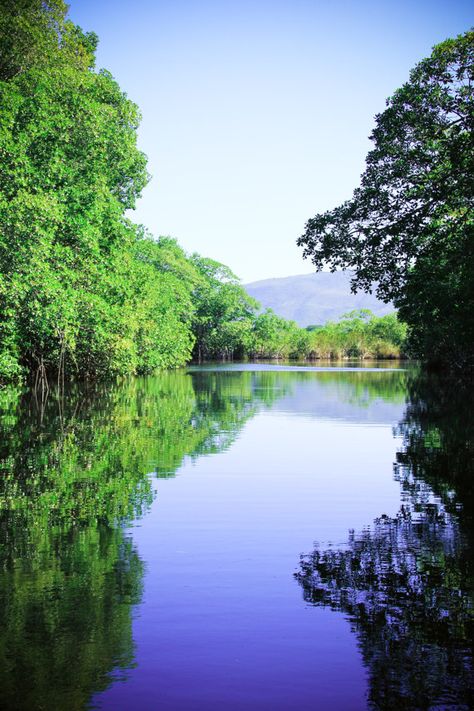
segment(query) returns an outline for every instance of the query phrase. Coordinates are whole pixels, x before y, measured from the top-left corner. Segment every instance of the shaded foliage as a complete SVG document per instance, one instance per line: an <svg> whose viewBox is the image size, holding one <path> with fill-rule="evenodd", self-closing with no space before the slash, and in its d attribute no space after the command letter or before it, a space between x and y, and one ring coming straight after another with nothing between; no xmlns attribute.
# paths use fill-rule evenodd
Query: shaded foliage
<svg viewBox="0 0 474 711"><path fill-rule="evenodd" d="M474 303L473 244L474 102L474 31L469 31L455 39L448 40L436 46L432 54L413 69L408 82L387 101L387 109L376 117L376 126L371 136L374 147L368 155L366 169L352 199L335 209L311 218L297 244L304 246L304 257L310 257L319 270L328 263L332 269L354 268L353 288L370 291L373 281L378 282L377 295L385 301L393 301L410 327L412 351L432 361L451 362L460 365L472 362L474 337L472 314Z"/></svg>

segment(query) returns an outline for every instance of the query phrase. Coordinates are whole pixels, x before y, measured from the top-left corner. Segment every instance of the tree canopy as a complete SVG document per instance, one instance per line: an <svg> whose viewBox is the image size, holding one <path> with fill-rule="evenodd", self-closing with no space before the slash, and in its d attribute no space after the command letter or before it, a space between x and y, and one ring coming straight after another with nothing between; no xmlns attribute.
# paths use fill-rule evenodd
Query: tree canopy
<svg viewBox="0 0 474 711"><path fill-rule="evenodd" d="M144 154L136 147L140 113L107 70L95 70L96 34L84 31L67 19L67 7L62 0L0 0L0 383L23 379L32 374L44 380L71 378L87 379L128 374L142 374L183 365L193 357L200 359L244 357L309 357L400 353L397 344L381 349L358 347L347 339L336 348L313 348L315 340L303 329L269 311L259 314L259 304L251 298L227 266L199 255L188 255L172 237L153 238L144 227L133 223L129 215L149 178Z"/></svg>
<svg viewBox="0 0 474 711"><path fill-rule="evenodd" d="M413 69L409 81L388 98L386 110L376 117L376 125L371 136L374 146L367 156L366 169L351 199L332 210L317 215L308 221L305 232L297 242L319 270L328 264L332 270L354 268L353 289L371 290L375 281L378 297L386 301L393 301L410 327L412 347L418 355L441 361L472 362L474 287L473 245L474 229L473 211L474 201L474 31L469 31L455 39L450 39L434 47L432 54Z"/></svg>

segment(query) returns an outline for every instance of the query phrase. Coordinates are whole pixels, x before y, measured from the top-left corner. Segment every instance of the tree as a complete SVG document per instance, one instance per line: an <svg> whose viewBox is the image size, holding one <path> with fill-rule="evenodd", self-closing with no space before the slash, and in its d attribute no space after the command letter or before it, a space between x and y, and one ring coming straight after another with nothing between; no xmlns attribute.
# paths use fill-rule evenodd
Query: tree
<svg viewBox="0 0 474 711"><path fill-rule="evenodd" d="M67 7L63 0L0 0L0 383L20 380L29 374L44 385L52 376L58 384L71 377L91 379L113 375L135 374L184 365L194 354L198 358L233 358L251 353L273 357L309 356L311 340L307 332L274 314L258 314L259 305L246 293L236 276L224 265L197 255L189 256L169 236L155 240L127 217L148 179L145 156L137 149L138 108L127 98L107 70L95 71L96 34L86 33L67 19Z"/></svg>
<svg viewBox="0 0 474 711"><path fill-rule="evenodd" d="M0 80L10 80L32 66L48 62L53 54L57 52L59 39L65 29L67 6L63 0L0 0Z"/></svg>
<svg viewBox="0 0 474 711"><path fill-rule="evenodd" d="M242 355L250 341L255 312L258 306L257 302L250 296L240 284L238 279L228 267L214 260L205 258L195 254L191 259L201 278L201 282L196 282L196 287L193 293L195 308L193 323L193 329L196 339L194 355L197 359L208 358L232 358L235 354Z"/></svg>
<svg viewBox="0 0 474 711"><path fill-rule="evenodd" d="M85 34L65 18L66 6L59 0L48 2L25 0L19 3L2 2L0 49L0 307L4 316L0 324L0 376L16 374L19 367L59 369L66 355L81 374L100 372L128 372L134 369L133 337L121 312L127 295L126 285L119 284L117 266L123 263L136 238L136 229L124 216L133 206L147 180L146 159L136 146L136 131L140 117L137 107L126 97L107 71L93 72L96 35ZM84 351L99 356L82 363L79 357Z"/></svg>
<svg viewBox="0 0 474 711"><path fill-rule="evenodd" d="M191 329L191 291L199 273L178 245L170 239L152 241L143 229L126 218L147 181L146 158L135 146L140 113L107 71L94 72L96 35L84 32L66 19L67 7L62 0L22 0L18 2L0 0L0 308L0 380L12 380L39 368L55 374L59 370L84 377L143 372L184 364L190 357L194 341Z"/></svg>
<svg viewBox="0 0 474 711"><path fill-rule="evenodd" d="M376 117L376 126L371 136L375 148L368 153L366 169L352 198L338 207L309 220L298 244L304 247L304 257L310 257L317 268L329 265L332 270L350 268L355 270L351 288L371 291L373 282L377 282L377 295L386 302L393 300L410 327L412 346L417 354L432 360L448 361L449 357L459 364L473 361L474 262L473 258L474 226L473 212L474 200L474 31L469 31L455 39L450 39L434 47L432 55L418 64L411 73L409 81L388 99L386 110Z"/></svg>

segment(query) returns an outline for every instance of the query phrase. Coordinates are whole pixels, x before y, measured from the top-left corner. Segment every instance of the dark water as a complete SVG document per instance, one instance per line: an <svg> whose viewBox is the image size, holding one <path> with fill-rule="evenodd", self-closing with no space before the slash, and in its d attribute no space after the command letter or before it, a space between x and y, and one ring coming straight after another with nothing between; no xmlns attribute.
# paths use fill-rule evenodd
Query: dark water
<svg viewBox="0 0 474 711"><path fill-rule="evenodd" d="M471 390L466 384L398 369L291 369L249 365L196 369L86 389L71 389L59 400L53 392L44 402L28 393L0 390L0 709L61 711L92 708L113 710L316 709L468 709L473 707L473 545L474 433Z"/></svg>

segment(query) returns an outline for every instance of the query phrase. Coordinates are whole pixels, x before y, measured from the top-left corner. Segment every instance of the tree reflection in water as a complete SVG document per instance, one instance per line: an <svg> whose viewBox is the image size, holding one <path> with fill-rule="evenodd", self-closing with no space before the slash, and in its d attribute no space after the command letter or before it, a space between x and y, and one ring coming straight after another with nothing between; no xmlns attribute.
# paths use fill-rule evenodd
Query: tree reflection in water
<svg viewBox="0 0 474 711"><path fill-rule="evenodd" d="M10 711L40 710L71 711L88 708L91 695L108 687L112 678L123 677L134 662L132 627L133 608L141 599L143 564L123 525L146 512L154 496L150 476L167 477L174 474L186 455L192 458L226 449L259 405L269 403L282 392L275 390L273 381L261 384L257 396L251 374L240 376L209 377L203 381L179 371L150 378L128 380L116 385L70 388L61 399L53 394L41 403L30 393L23 394L10 390L0 391L0 708Z"/></svg>
<svg viewBox="0 0 474 711"><path fill-rule="evenodd" d="M405 416L396 431L402 434L404 443L395 466L395 476L401 483L403 504L396 518L382 516L369 528L358 534L351 532L346 549L316 551L302 558L297 578L309 603L332 608L347 615L357 636L370 681L369 706L378 709L468 709L474 707L473 635L474 631L472 519L474 420L471 408L471 384L442 382L437 378L424 375L413 380Z"/></svg>

